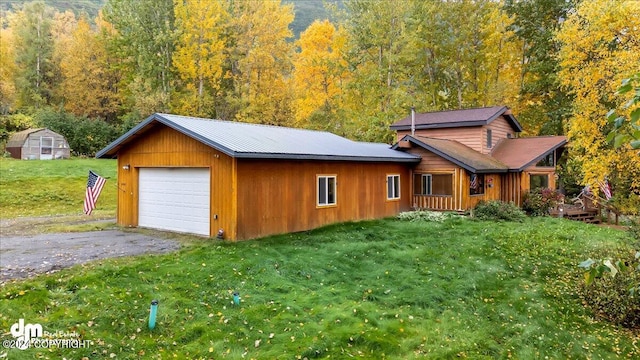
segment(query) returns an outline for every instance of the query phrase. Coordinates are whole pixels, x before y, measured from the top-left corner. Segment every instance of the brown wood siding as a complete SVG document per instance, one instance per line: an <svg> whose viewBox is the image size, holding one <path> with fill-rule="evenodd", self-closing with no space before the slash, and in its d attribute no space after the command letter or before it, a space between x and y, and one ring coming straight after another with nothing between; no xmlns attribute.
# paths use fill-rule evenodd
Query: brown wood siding
<svg viewBox="0 0 640 360"><path fill-rule="evenodd" d="M434 170L450 172L459 167L457 165L425 149L415 146L407 152L420 156L422 158L421 162L414 167L414 172L426 172Z"/></svg>
<svg viewBox="0 0 640 360"><path fill-rule="evenodd" d="M523 192L522 185L522 173L508 173L501 175L502 180L501 200L505 202L512 202L518 206L522 206L522 196Z"/></svg>
<svg viewBox="0 0 640 360"><path fill-rule="evenodd" d="M138 178L139 168L148 167L202 167L210 169L211 179L211 199L210 208L212 216L210 230L210 235L215 236L220 228L224 229L227 237L235 239L237 229L236 224L237 218L235 198L236 187L234 185L235 177L233 173L235 160L228 156L168 127L158 127L150 130L136 141L118 152L118 185L119 189L117 219L118 224L124 226L138 226ZM129 165L129 170L124 170L123 165ZM213 215L218 215L217 219L213 219Z"/></svg>
<svg viewBox="0 0 640 360"><path fill-rule="evenodd" d="M462 194L463 196L463 209L467 210L475 207L478 203L482 201L501 200L502 180L500 174L484 174L484 194L471 195L469 189L471 180L468 172L465 171L462 178L463 190Z"/></svg>
<svg viewBox="0 0 640 360"><path fill-rule="evenodd" d="M238 213L238 239L248 239L273 234L307 230L331 223L346 221L387 217L409 209L410 195L410 168L403 164L314 161L262 160L237 159ZM317 207L317 175L329 175L336 176L336 206ZM387 200L386 176L400 174L400 200Z"/></svg>
<svg viewBox="0 0 640 360"><path fill-rule="evenodd" d="M511 134L512 137L514 137L515 131L504 117L505 116L500 116L483 128L483 154L489 154L500 140L507 138L507 134ZM486 140L486 130L488 129L492 130L492 148L487 147Z"/></svg>
<svg viewBox="0 0 640 360"><path fill-rule="evenodd" d="M484 141L483 137L485 134L481 126L476 126L474 127L441 128L433 129L421 129L415 131L416 136L421 136L433 138L453 140L457 141L477 151L482 152ZM411 132L409 131L398 131L398 140Z"/></svg>

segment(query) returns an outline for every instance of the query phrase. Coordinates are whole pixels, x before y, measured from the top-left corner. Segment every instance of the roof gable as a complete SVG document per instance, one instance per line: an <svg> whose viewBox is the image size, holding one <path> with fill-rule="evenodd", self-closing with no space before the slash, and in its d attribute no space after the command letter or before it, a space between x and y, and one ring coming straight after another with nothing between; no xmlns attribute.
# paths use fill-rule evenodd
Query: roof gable
<svg viewBox="0 0 640 360"><path fill-rule="evenodd" d="M491 156L506 164L511 169L521 171L540 160L549 153L567 144L567 140L565 136L540 136L538 137L518 138L501 140L493 149Z"/></svg>
<svg viewBox="0 0 640 360"><path fill-rule="evenodd" d="M406 135L399 141L408 141L413 144L421 147L473 173L485 173L508 172L508 167L490 156L481 153L465 145L453 140L431 138L420 136L414 136ZM392 148L398 148L400 143L396 143Z"/></svg>
<svg viewBox="0 0 640 360"><path fill-rule="evenodd" d="M456 110L422 113L415 114L415 129L446 128L458 127L481 126L486 125L503 115L515 132L521 132L522 128L518 121L511 113L508 107L503 106ZM389 126L393 130L411 130L411 115L410 115Z"/></svg>
<svg viewBox="0 0 640 360"><path fill-rule="evenodd" d="M251 158L325 160L373 161L417 162L421 159L414 155L392 150L388 144L357 142L327 132L236 122L198 118L167 114L154 114L146 119L96 154L98 158L116 157L118 152L123 146L141 136L151 127L164 125L199 141L232 157L239 158Z"/></svg>

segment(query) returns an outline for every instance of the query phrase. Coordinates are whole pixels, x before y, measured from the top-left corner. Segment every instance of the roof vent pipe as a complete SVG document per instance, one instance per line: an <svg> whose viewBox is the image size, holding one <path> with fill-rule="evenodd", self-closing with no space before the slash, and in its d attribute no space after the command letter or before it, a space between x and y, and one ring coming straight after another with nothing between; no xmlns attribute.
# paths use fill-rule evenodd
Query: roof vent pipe
<svg viewBox="0 0 640 360"><path fill-rule="evenodd" d="M413 107L411 107L411 136L414 136L415 134L415 108Z"/></svg>

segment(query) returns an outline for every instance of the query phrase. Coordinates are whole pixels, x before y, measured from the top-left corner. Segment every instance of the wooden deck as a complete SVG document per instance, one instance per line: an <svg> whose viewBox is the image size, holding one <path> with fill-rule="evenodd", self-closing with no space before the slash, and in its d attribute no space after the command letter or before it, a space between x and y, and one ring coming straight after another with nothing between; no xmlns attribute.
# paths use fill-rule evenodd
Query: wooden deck
<svg viewBox="0 0 640 360"><path fill-rule="evenodd" d="M558 209L554 209L550 211L550 215L554 217L562 217L571 220L581 221L587 223L601 223L598 209L590 208L585 209L579 208L565 207L561 213Z"/></svg>

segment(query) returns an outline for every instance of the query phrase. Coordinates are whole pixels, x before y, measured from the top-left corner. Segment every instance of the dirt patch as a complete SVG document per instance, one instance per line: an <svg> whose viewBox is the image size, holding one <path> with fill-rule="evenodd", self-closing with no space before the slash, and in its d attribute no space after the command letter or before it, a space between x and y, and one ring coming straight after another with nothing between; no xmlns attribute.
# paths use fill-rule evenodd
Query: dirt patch
<svg viewBox="0 0 640 360"><path fill-rule="evenodd" d="M55 227L80 225L103 224L113 223L115 229L115 219L111 216L97 216L75 215L59 215L57 216L27 217L23 217L8 219L0 219L0 237L36 235L48 232L56 232L48 230Z"/></svg>
<svg viewBox="0 0 640 360"><path fill-rule="evenodd" d="M170 252L180 248L180 243L174 240L158 238L138 233L115 230L66 233L55 233L24 236L5 236L9 234L15 234L15 223L12 228L6 222L2 228L0 247L0 284L12 279L27 278L38 274L49 273L78 264L105 258ZM25 226L24 222L17 227L26 226L31 222L27 221ZM5 234L5 229L13 229Z"/></svg>

